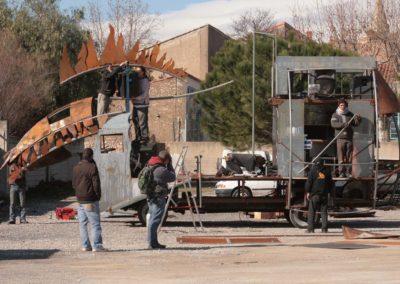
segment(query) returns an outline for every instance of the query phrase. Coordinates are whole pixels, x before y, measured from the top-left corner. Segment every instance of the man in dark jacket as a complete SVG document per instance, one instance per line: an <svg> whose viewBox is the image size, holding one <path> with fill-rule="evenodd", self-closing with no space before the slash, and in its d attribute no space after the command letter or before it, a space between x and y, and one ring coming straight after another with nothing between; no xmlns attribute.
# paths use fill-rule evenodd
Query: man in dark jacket
<svg viewBox="0 0 400 284"><path fill-rule="evenodd" d="M317 211L321 211L322 230L323 234L328 232L327 210L328 206L328 195L331 191L334 185L331 174L328 168L323 165L323 160L317 160L315 164L311 170L308 176L305 187L306 197L309 203L307 221L308 219L308 227L306 232L310 233L314 233L314 222Z"/></svg>
<svg viewBox="0 0 400 284"><path fill-rule="evenodd" d="M148 223L148 249L162 249L167 246L159 244L158 239L157 232L158 228L162 221L162 216L163 216L166 204L166 198L168 194L168 183L175 181L176 177L174 169L172 165L172 159L170 155L167 151L163 150L156 156L151 157L148 163L149 167L153 167L153 174L154 180L157 184L155 188L153 193L151 193L147 196L147 200L149 208L149 212L150 216Z"/></svg>
<svg viewBox="0 0 400 284"><path fill-rule="evenodd" d="M8 224L16 224L16 218L19 212L20 218L20 224L28 223L26 219L26 180L25 173L26 169L22 168L20 173L18 177L14 178L13 179L9 178L10 188L10 198L9 219ZM19 206L17 206L17 195L19 199Z"/></svg>
<svg viewBox="0 0 400 284"><path fill-rule="evenodd" d="M110 64L107 65L105 70L102 72L101 79L101 83L98 95L97 108L97 116L108 112L108 108L110 103L110 97L115 93L116 89L116 74L122 70L122 66L126 65L127 61L121 63L119 67L112 69L112 65Z"/></svg>
<svg viewBox="0 0 400 284"><path fill-rule="evenodd" d="M93 152L91 148L84 148L82 155L82 160L73 168L72 185L75 191L76 196L79 203L78 212L78 216L80 227L80 235L82 247L82 251L105 251L102 242L102 231L100 221L99 201L101 197L101 186L97 167L93 159ZM88 235L88 231L87 227L88 223L92 226L93 245L91 245Z"/></svg>
<svg viewBox="0 0 400 284"><path fill-rule="evenodd" d="M344 99L340 99L338 103L338 107L335 112L332 116L331 121L331 125L335 130L335 136L338 135L341 130L344 129L341 133L337 138L337 150L338 162L340 165L339 172L341 177L347 177L347 175L351 175L351 168L353 149L353 127L359 125L361 121L360 117L357 113L352 121L354 114L348 110L348 104Z"/></svg>

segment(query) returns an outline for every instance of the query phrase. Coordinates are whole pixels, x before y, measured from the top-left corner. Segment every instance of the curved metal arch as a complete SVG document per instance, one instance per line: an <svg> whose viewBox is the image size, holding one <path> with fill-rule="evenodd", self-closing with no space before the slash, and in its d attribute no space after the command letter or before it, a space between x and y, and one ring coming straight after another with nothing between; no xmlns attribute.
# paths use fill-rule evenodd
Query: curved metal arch
<svg viewBox="0 0 400 284"><path fill-rule="evenodd" d="M131 67L144 67L144 68L167 74L183 82L187 81L186 80L186 78L173 73L162 69L146 65L136 64L127 64ZM81 72L74 75L60 82L60 85L63 85L65 83L70 81L71 80L86 74L103 69L106 66L98 66L100 67L95 67ZM118 64L115 64L111 66L118 66Z"/></svg>

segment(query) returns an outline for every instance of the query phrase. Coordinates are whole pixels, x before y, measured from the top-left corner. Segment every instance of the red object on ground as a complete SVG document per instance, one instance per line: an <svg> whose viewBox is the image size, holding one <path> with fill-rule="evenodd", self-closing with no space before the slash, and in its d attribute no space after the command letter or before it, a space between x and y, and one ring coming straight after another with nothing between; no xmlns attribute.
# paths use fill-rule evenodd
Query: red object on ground
<svg viewBox="0 0 400 284"><path fill-rule="evenodd" d="M74 208L65 207L63 208L56 208L55 211L57 220L58 219L64 220L68 220L75 219L77 212Z"/></svg>

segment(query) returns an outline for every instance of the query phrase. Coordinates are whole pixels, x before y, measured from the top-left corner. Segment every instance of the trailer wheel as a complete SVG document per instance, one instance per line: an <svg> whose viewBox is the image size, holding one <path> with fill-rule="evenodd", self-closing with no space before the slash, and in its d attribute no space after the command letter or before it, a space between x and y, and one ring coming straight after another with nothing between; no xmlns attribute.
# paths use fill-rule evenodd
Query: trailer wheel
<svg viewBox="0 0 400 284"><path fill-rule="evenodd" d="M139 206L137 210L138 214L139 221L141 222L143 226L146 226L147 222L147 218L146 217L149 210L148 203L145 201L139 205ZM165 217L163 221L163 226L166 222L168 217L168 211L166 215L165 213Z"/></svg>
<svg viewBox="0 0 400 284"><path fill-rule="evenodd" d="M249 198L252 197L252 193L250 189L251 188L245 187L242 193L241 197ZM234 188L232 192L231 197L238 197L239 195L239 188L235 187L237 188Z"/></svg>
<svg viewBox="0 0 400 284"><path fill-rule="evenodd" d="M289 213L290 223L294 226L298 228L307 228L307 212L302 211L294 209L290 209ZM316 228L320 226L320 215L318 214L316 214L314 222L314 227L316 227Z"/></svg>

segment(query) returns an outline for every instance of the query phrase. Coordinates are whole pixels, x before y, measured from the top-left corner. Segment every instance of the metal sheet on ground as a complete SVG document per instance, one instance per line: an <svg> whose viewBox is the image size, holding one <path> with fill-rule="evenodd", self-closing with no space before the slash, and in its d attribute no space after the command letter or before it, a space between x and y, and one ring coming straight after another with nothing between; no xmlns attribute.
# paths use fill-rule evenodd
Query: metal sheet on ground
<svg viewBox="0 0 400 284"><path fill-rule="evenodd" d="M325 243L309 244L301 245L299 246L314 248L333 249L344 249L348 250L365 249L377 248L381 248L384 246L376 245L364 244L344 242L335 242L331 243Z"/></svg>
<svg viewBox="0 0 400 284"><path fill-rule="evenodd" d="M234 244L255 243L280 243L279 239L274 237L256 236L186 236L182 237L177 237L177 243L204 244Z"/></svg>

